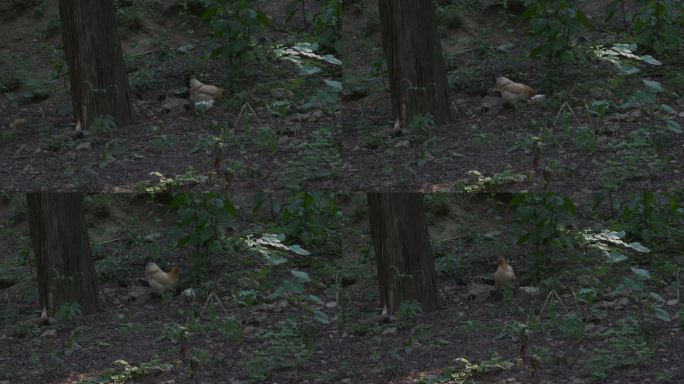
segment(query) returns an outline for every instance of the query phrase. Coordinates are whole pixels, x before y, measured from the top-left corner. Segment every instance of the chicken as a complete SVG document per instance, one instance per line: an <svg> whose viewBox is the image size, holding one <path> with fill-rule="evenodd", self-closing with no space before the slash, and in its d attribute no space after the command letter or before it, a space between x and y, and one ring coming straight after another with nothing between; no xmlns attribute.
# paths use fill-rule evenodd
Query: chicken
<svg viewBox="0 0 684 384"><path fill-rule="evenodd" d="M543 101L543 95L537 95L536 91L524 84L514 82L505 77L498 77L496 80L496 89L501 95L505 103L512 105L516 104L520 100L528 102Z"/></svg>
<svg viewBox="0 0 684 384"><path fill-rule="evenodd" d="M155 292L160 294L167 289L172 289L177 284L179 280L180 268L177 266L173 267L168 273L161 270L157 264L151 261L146 264L145 271L145 275L151 288Z"/></svg>
<svg viewBox="0 0 684 384"><path fill-rule="evenodd" d="M203 102L207 102L220 99L225 95L225 89L211 85L202 83L198 80L193 78L189 80L189 88L190 98L193 103Z"/></svg>
<svg viewBox="0 0 684 384"><path fill-rule="evenodd" d="M499 257L497 264L498 266L496 271L494 274L494 279L497 290L500 290L505 287L512 287L516 284L516 280L517 280L512 267L508 264L505 258Z"/></svg>

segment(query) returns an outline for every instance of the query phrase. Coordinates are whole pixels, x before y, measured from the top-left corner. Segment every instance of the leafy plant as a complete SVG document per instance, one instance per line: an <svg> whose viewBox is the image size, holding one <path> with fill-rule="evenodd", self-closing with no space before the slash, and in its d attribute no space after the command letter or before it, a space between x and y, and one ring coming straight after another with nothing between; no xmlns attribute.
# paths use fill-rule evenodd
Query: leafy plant
<svg viewBox="0 0 684 384"><path fill-rule="evenodd" d="M308 8L305 0L292 0L288 5L288 9L287 22L291 22L298 10L302 11L306 31L308 32L311 24L314 37L323 48L340 53L340 30L341 26L340 19L342 4L342 0L316 0L317 6ZM318 11L316 13L312 12L313 8Z"/></svg>
<svg viewBox="0 0 684 384"><path fill-rule="evenodd" d="M652 242L661 243L671 237L677 225L680 224L684 216L684 208L682 208L680 201L673 196L669 196L665 194L652 192L644 192L633 195L620 204L621 212L619 218L621 228L625 231L628 237L643 241L648 243Z"/></svg>
<svg viewBox="0 0 684 384"><path fill-rule="evenodd" d="M655 117L657 121L661 122L665 128L675 133L679 134L683 133L682 127L672 118L677 114L672 107L666 104L657 104L657 95L663 91L661 84L657 81L642 79L643 84L647 87L645 90L638 90L623 104L618 107L623 110L638 106L643 111ZM655 141L657 132L655 123L652 127L652 136Z"/></svg>
<svg viewBox="0 0 684 384"><path fill-rule="evenodd" d="M633 17L634 29L634 35L636 42L642 46L647 47L658 53L674 53L681 49L682 35L682 23L684 20L684 6L681 1L673 0L646 0L641 2L642 6Z"/></svg>
<svg viewBox="0 0 684 384"><path fill-rule="evenodd" d="M194 281L202 281L207 275L211 256L222 249L223 245L220 234L231 225L232 219L236 214L235 208L229 200L215 193L204 193L200 194L182 193L176 196L170 205L171 209L177 210L180 218L178 226L189 231L186 235L180 238L177 243L177 247L191 246L195 249L192 259L191 276Z"/></svg>
<svg viewBox="0 0 684 384"><path fill-rule="evenodd" d="M531 21L531 34L543 42L530 52L530 57L545 57L548 62L546 83L552 86L563 63L576 61L584 58L584 51L577 46L577 40L589 26L589 20L579 7L578 0L526 0L525 4L527 8L523 16Z"/></svg>
<svg viewBox="0 0 684 384"><path fill-rule="evenodd" d="M94 119L91 125L91 130L95 136L105 136L109 135L112 130L116 127L116 123L113 116L109 115L99 116Z"/></svg>
<svg viewBox="0 0 684 384"><path fill-rule="evenodd" d="M422 307L419 301L411 300L406 300L401 303L396 313L398 321L402 324L408 324L414 321L417 316L422 313Z"/></svg>
<svg viewBox="0 0 684 384"><path fill-rule="evenodd" d="M341 214L333 195L321 193L295 192L291 197L286 204L275 203L273 207L275 213L280 215L280 221L278 229L287 235L291 241L302 243L306 247L314 245L321 245L328 240L332 233L332 229L338 226Z"/></svg>
<svg viewBox="0 0 684 384"><path fill-rule="evenodd" d="M69 302L61 304L55 314L55 318L60 322L65 324L70 323L74 323L76 319L81 315L81 311L80 304L76 302Z"/></svg>
<svg viewBox="0 0 684 384"><path fill-rule="evenodd" d="M310 294L306 294L305 289L305 285L311 282L308 272L292 269L290 271L291 278L284 280L281 284L269 297L269 299L286 299L294 304L297 308L299 312L298 321L298 328L301 336L304 334L304 326L307 325L307 319L311 319L324 324L328 324L329 320L328 316L318 308L324 304L317 295Z"/></svg>
<svg viewBox="0 0 684 384"><path fill-rule="evenodd" d="M646 282L652 279L649 271L643 268L631 267L633 277L625 276L622 281L608 296L615 296L626 293L638 302L639 306L639 312L638 316L640 327L643 333L647 314L651 315L660 320L668 322L672 319L668 312L664 310L665 299L660 295L653 291L647 291Z"/></svg>
<svg viewBox="0 0 684 384"><path fill-rule="evenodd" d="M520 245L532 245L535 249L532 260L531 274L536 279L541 279L544 270L548 265L548 258L549 250L560 250L572 247L572 239L566 231L566 227L573 224L576 207L570 198L551 193L524 193L513 196L510 203L515 208L517 213L515 221L522 226L522 234L516 242Z"/></svg>
<svg viewBox="0 0 684 384"><path fill-rule="evenodd" d="M232 74L239 75L244 62L263 58L258 50L255 35L265 30L271 24L268 16L258 8L260 2L251 0L204 0L206 10L202 16L204 20L208 21L213 30L213 36L220 42L220 46L212 52L211 57L224 57L228 59L230 66L229 70Z"/></svg>

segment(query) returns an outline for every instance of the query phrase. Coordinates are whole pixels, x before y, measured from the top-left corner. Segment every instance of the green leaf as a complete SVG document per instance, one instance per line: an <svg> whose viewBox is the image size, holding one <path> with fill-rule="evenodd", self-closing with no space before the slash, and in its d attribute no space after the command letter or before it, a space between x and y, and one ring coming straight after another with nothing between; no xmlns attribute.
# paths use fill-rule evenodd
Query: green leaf
<svg viewBox="0 0 684 384"><path fill-rule="evenodd" d="M645 56L640 56L640 59L645 62L649 64L658 66L663 64L661 62L649 55L643 55Z"/></svg>
<svg viewBox="0 0 684 384"><path fill-rule="evenodd" d="M320 310L316 310L313 312L314 318L315 320L323 324L329 324L330 321L327 315L321 311Z"/></svg>
<svg viewBox="0 0 684 384"><path fill-rule="evenodd" d="M664 304L665 300L662 296L655 292L650 292L649 295L652 298L657 301Z"/></svg>
<svg viewBox="0 0 684 384"><path fill-rule="evenodd" d="M642 245L641 243L637 242L633 242L631 243L626 243L625 246L634 250L641 253L649 253L650 251L650 249Z"/></svg>
<svg viewBox="0 0 684 384"><path fill-rule="evenodd" d="M669 130L675 133L679 134L683 133L683 131L682 127L678 123L673 120L669 119L665 119L666 127Z"/></svg>
<svg viewBox="0 0 684 384"><path fill-rule="evenodd" d="M306 282L310 282L309 274L306 272L292 269L290 272L294 277L301 281Z"/></svg>
<svg viewBox="0 0 684 384"><path fill-rule="evenodd" d="M617 252L610 252L607 256L607 262L610 263L616 263L621 262L625 260L627 260L627 256L621 253Z"/></svg>
<svg viewBox="0 0 684 384"><path fill-rule="evenodd" d="M659 307L655 307L654 310L654 316L660 320L668 322L672 320L668 312L663 309Z"/></svg>
<svg viewBox="0 0 684 384"><path fill-rule="evenodd" d="M296 244L295 245L289 246L289 250L295 253L303 256L307 256L310 255L310 252L304 249L300 246Z"/></svg>
<svg viewBox="0 0 684 384"><path fill-rule="evenodd" d="M306 76L314 74L321 72L321 68L317 66L309 64L306 64L301 66L299 70L301 74Z"/></svg>
<svg viewBox="0 0 684 384"><path fill-rule="evenodd" d="M255 17L255 18L262 26L267 27L269 26L270 22L270 20L266 14L262 11L257 11Z"/></svg>
<svg viewBox="0 0 684 384"><path fill-rule="evenodd" d="M631 268L631 269L633 273L640 277L647 279L650 279L650 273L648 270L634 267Z"/></svg>
<svg viewBox="0 0 684 384"><path fill-rule="evenodd" d="M650 80L643 79L642 82L651 90L657 92L662 92L663 90L661 85L659 82Z"/></svg>
<svg viewBox="0 0 684 384"><path fill-rule="evenodd" d="M676 113L674 109L670 106L666 104L661 104L660 106L663 111L667 113L674 114Z"/></svg>
<svg viewBox="0 0 684 384"><path fill-rule="evenodd" d="M342 84L340 81L329 79L324 79L324 82L330 87L334 90L340 92L342 91Z"/></svg>

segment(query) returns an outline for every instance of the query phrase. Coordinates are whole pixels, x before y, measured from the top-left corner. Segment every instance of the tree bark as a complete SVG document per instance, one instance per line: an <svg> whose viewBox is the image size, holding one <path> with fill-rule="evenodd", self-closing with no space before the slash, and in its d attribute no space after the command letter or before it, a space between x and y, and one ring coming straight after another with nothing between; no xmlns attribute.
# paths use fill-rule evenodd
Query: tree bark
<svg viewBox="0 0 684 384"><path fill-rule="evenodd" d="M370 232L376 256L380 296L389 313L395 312L404 301L413 300L420 302L424 313L437 309L438 305L435 268L424 211L422 194L410 193L369 193L368 197Z"/></svg>
<svg viewBox="0 0 684 384"><path fill-rule="evenodd" d="M80 123L82 129L87 129L95 118L111 115L119 126L128 125L134 120L130 102L130 94L125 65L117 29L113 0L60 0L59 5L63 42L69 69L74 119Z"/></svg>
<svg viewBox="0 0 684 384"><path fill-rule="evenodd" d="M434 5L432 0L379 0L379 9L381 18L383 47L388 66L393 114L400 119L402 126L406 126L416 114L430 114L436 124L443 124L449 121L451 115L449 102L447 77L438 32Z"/></svg>
<svg viewBox="0 0 684 384"><path fill-rule="evenodd" d="M54 314L62 303L79 302L82 313L87 314L97 311L96 275L89 238L86 228L82 194L72 193L52 193L41 192L27 194L28 215L31 238L36 258L37 273L40 302L42 308L47 308L50 314Z"/></svg>

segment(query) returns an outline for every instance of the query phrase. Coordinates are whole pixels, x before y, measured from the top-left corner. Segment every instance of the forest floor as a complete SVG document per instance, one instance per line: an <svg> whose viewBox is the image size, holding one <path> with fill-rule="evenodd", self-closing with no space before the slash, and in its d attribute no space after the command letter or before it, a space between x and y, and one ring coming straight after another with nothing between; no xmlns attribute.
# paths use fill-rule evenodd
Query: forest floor
<svg viewBox="0 0 684 384"><path fill-rule="evenodd" d="M281 190L300 187L311 190L352 191L385 190L459 190L466 186L510 191L529 190L670 190L683 187L684 136L666 129L665 117L681 125L684 121L684 49L658 59L662 65L632 62L641 72L620 76L615 65L598 59L590 51L629 41L618 18L609 23L603 22L609 0L585 2L585 11L593 23L581 43L588 53L586 61L562 63L563 74L545 89L545 59L528 59L528 53L540 40L529 37L529 24L515 7L503 9L498 1L456 1L458 14L445 16L459 22L439 21L448 74L454 120L447 125L395 135L382 59L376 2L347 1L343 8L340 65L311 58L305 71L274 53L276 44L288 46L310 39L297 12L292 23L285 23L288 0L269 1L266 10L274 24L260 42L268 41L265 62L245 64L242 78L228 78L226 60L203 58L217 46L199 9L183 9L179 1L165 10L122 7L119 16L138 122L131 126L101 129L84 138L74 137L69 98L65 88L66 72L58 30L56 0L46 0L40 10L33 8L0 14L3 24L0 36L0 82L15 85L0 95L0 147L2 190L39 190L132 191L173 186L189 190ZM187 75L198 77L201 81L232 88L231 95L204 114L181 110L163 113L163 99L180 94ZM491 95L495 77L502 75L530 85L548 97L544 105L511 107L489 104L484 95ZM657 94L654 105L638 104L623 109L619 107L644 88L644 79L660 82L663 91ZM341 102L324 80L343 80ZM243 107L257 111L240 124ZM660 103L672 107L669 113L658 112ZM303 76L313 66L322 71Z"/></svg>
<svg viewBox="0 0 684 384"><path fill-rule="evenodd" d="M530 24L522 16L516 1L504 2L482 0L473 2L440 2L458 4L452 7L445 6L439 27L444 56L446 61L453 121L441 127L429 127L426 133L406 127L403 135L397 135L387 90L387 76L382 74L382 50L377 2L356 2L344 10L343 39L343 116L351 117L343 121L344 183L356 190L448 190L485 181L490 187L506 191L535 190L598 190L615 185L626 190L663 190L682 187L683 173L684 136L667 130L641 104L625 109L618 108L643 86L641 79L659 80L666 91L658 96L658 103L668 104L676 111L671 117L681 125L684 121L684 50L680 49L662 61L660 66L642 65L639 74L628 76L619 75L615 65L588 55L586 62L564 62L562 74L552 83L556 89L544 89L544 78L547 66L542 58L530 59L528 54L540 40L529 37ZM602 1L580 2L592 25L582 43L590 51L599 46L609 48L616 43L627 43L619 19L603 23L610 0ZM530 86L546 96L546 103L512 107L491 103L487 96L499 96L492 90L499 75ZM609 110L597 113L594 105L610 105ZM535 148L538 144L541 150L535 163ZM511 4L510 9L501 8L502 2Z"/></svg>
<svg viewBox="0 0 684 384"><path fill-rule="evenodd" d="M222 236L223 246L212 256L210 273L198 284L190 282L192 250L175 245L187 228L176 227L177 217L166 201L126 195L88 196L86 207L97 272L101 312L87 316L71 316L65 311L45 326L38 325L37 290L26 261L30 248L23 195L6 195L0 202L0 298L2 302L0 330L0 383L28 383L336 383L568 383L684 383L684 321L680 297L684 264L681 228L645 244L652 252L600 240L583 242L563 251L552 250L536 263L530 247L514 245L520 233L515 223L519 215L505 194L462 197L437 194L427 197L427 217L437 265L440 309L430 314L404 312L386 322L381 319L373 267L366 256L369 242L364 194L336 196L343 213L327 243L308 247L310 257L264 248L271 261L281 257L288 261L281 266L267 265L263 254L230 240L250 233L256 238L278 227L265 203L255 210L255 196L236 196L233 201L238 211L234 232ZM182 286L196 289L198 301L185 301L182 295L154 299L135 281L143 276L144 259L150 256L166 268L179 263L183 271ZM311 280L304 291L321 299L316 306L328 316L330 324L317 323L301 311L292 295L289 300L270 296L288 277L290 268L308 272ZM502 295L478 292L478 284L490 284L497 256L507 256L524 286L535 286L551 295L517 292ZM589 214L591 201L577 194L577 221L558 238L575 238L586 229L596 234L612 226L608 212ZM637 265L651 272L645 291L611 293L628 278L635 278L629 267ZM658 305L672 320L655 318L648 292L658 293L664 301ZM606 253L626 255L627 260L607 264Z"/></svg>
<svg viewBox="0 0 684 384"><path fill-rule="evenodd" d="M303 185L322 190L335 189L332 179L339 173L339 153L333 141L339 104L335 92L323 80L339 79L340 68L334 61L295 51L282 53L282 48L310 41L299 14L286 24L288 0L270 1L263 10L273 19L270 30L260 38L269 42L263 61L245 63L239 78L228 75L226 59L205 59L217 46L211 35L212 27L201 16L204 10L198 7L182 8L188 1L166 1L150 10L134 4L156 4L152 1L135 2L119 8L120 32L134 97L133 105L137 121L132 126L95 128L85 137L75 137L70 97L67 92L68 74L61 47L57 0L45 0L40 8L30 7L21 11L0 14L3 23L0 43L0 83L12 84L9 92L0 93L0 155L4 165L0 171L3 190L135 191L162 185L189 188L221 190L229 186L242 190L270 190ZM229 89L229 96L204 114L176 106L164 111L165 100L187 97L187 77L195 77L204 83L215 84ZM300 74L305 65L313 75Z"/></svg>

